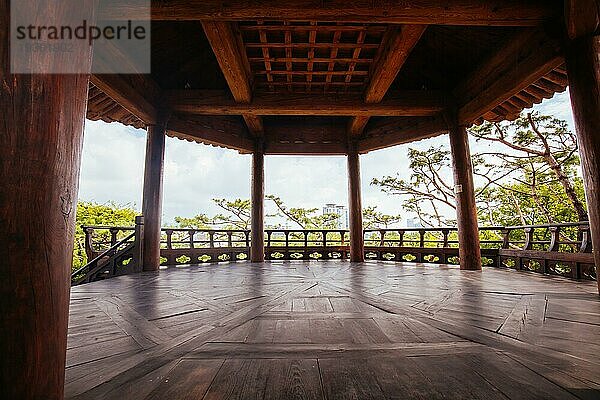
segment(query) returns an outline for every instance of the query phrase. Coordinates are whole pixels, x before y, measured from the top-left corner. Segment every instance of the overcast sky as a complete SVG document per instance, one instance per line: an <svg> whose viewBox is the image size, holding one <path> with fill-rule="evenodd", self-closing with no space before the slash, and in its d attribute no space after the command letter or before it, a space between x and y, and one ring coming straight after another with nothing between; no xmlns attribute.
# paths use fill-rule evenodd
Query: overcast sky
<svg viewBox="0 0 600 400"><path fill-rule="evenodd" d="M240 155L235 151L218 148L167 137L166 142L163 207L163 218L165 223L171 223L176 215L190 217L199 213L215 214L219 212L210 199L217 198L250 198L250 173L251 155ZM140 209L141 202L146 132L116 123L109 124L97 121L86 121L79 199L104 203L110 201ZM291 207L322 208L325 203L347 204L346 158L339 156L318 157L266 156L265 165L265 193L278 195ZM432 145L448 145L448 138L444 135L439 137L377 151L361 156L363 207L377 206L379 210L391 214L402 214L400 198L387 195L369 184L372 178L398 174L402 177L408 177L407 152L409 147L424 149ZM565 120L573 127L568 93L562 93L533 108ZM477 145L472 142L473 151L477 151ZM267 204L267 212L272 212Z"/></svg>

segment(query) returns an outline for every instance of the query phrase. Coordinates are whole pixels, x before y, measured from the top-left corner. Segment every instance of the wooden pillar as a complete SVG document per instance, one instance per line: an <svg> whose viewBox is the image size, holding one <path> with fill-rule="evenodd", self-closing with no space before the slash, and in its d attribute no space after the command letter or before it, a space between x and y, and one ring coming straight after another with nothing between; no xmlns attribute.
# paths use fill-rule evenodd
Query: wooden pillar
<svg viewBox="0 0 600 400"><path fill-rule="evenodd" d="M69 53L70 62L76 62L86 74L11 74L9 55L9 0L0 0L0 177L0 280L0 389L2 399L63 399L64 386L70 282L80 162L89 77L89 51ZM38 13L57 15L68 12L65 7L51 10L37 9Z"/></svg>
<svg viewBox="0 0 600 400"><path fill-rule="evenodd" d="M576 131L579 145L584 180L594 256L598 286L600 292L600 239L600 97L600 36L588 35L572 40L566 47L566 63L569 80L570 94Z"/></svg>
<svg viewBox="0 0 600 400"><path fill-rule="evenodd" d="M360 163L358 151L355 144L350 144L347 157L348 167L348 190L349 212L350 248L350 262L364 262L364 246L362 214L361 195Z"/></svg>
<svg viewBox="0 0 600 400"><path fill-rule="evenodd" d="M251 195L251 243L250 256L251 262L263 262L265 257L264 236L264 152L262 142L258 142L255 151L252 156L252 172Z"/></svg>
<svg viewBox="0 0 600 400"><path fill-rule="evenodd" d="M144 218L143 263L143 271L155 271L159 269L160 263L160 249L161 227L162 205L162 194L163 178L166 123L164 118L160 118L158 124L149 126L147 130L147 140L144 177L143 198L142 211Z"/></svg>
<svg viewBox="0 0 600 400"><path fill-rule="evenodd" d="M467 131L465 127L452 122L449 133L454 176L457 213L457 218L459 242L459 247L460 269L467 270L481 270L481 254L476 205L474 191L473 173L472 164Z"/></svg>

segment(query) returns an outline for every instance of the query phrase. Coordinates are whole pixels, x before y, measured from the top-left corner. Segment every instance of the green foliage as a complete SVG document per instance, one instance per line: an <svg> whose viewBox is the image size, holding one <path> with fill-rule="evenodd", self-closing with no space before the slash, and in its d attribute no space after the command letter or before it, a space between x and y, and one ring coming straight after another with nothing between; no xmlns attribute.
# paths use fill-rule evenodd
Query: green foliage
<svg viewBox="0 0 600 400"><path fill-rule="evenodd" d="M333 229L337 228L337 224L339 217L337 214L328 214L318 215L318 208L301 208L287 207L283 201L278 197L274 195L267 195L265 199L272 201L278 209L277 213L272 215L282 217L291 222L297 224L300 229Z"/></svg>
<svg viewBox="0 0 600 400"><path fill-rule="evenodd" d="M579 160L576 136L568 129L567 122L535 113L521 115L516 121L497 123L485 123L471 129L470 133L477 141L490 143L491 151L472 155L472 161L477 187L475 191L480 225L502 226L582 221L587 219L582 179L578 174ZM452 179L450 152L440 146L433 146L425 150L408 149L411 173L408 181L397 176L385 176L380 179L373 179L371 184L377 186L385 193L402 196L402 207L407 211L416 215L424 226L455 225L455 221L444 216L456 208Z"/></svg>
<svg viewBox="0 0 600 400"><path fill-rule="evenodd" d="M213 199L214 203L226 212L225 214L218 214L211 219L211 225L220 227L220 229L240 229L244 230L249 229L251 216L251 204L249 199L236 199L232 201L225 199Z"/></svg>
<svg viewBox="0 0 600 400"><path fill-rule="evenodd" d="M122 205L112 202L101 204L93 202L79 201L77 207L74 249L72 268L74 270L83 266L88 262L85 250L85 234L81 226L103 225L108 226L118 226L129 227L134 226L137 213L135 209L130 205ZM108 235L108 232L98 232L98 234Z"/></svg>
<svg viewBox="0 0 600 400"><path fill-rule="evenodd" d="M511 226L571 222L578 221L578 215L569 200L561 184L553 180L536 188L536 197L527 192L531 189L524 183L515 183L495 188L489 189L486 194L489 198L489 203L478 202L478 212L481 224L488 225ZM582 179L578 177L574 179L574 187L578 197L584 200L584 189Z"/></svg>
<svg viewBox="0 0 600 400"><path fill-rule="evenodd" d="M211 218L210 218L205 214L199 214L191 218L181 217L175 217L176 227L180 228L199 229L209 229L212 222Z"/></svg>
<svg viewBox="0 0 600 400"><path fill-rule="evenodd" d="M211 217L203 213L198 214L190 218L177 216L175 218L176 228L205 229L233 229L244 230L249 229L250 223L250 211L251 207L250 200L244 199L226 200L228 199L213 199L213 202L224 211Z"/></svg>
<svg viewBox="0 0 600 400"><path fill-rule="evenodd" d="M403 219L400 215L388 215L381 212L377 211L377 206L373 206L371 207L367 207L363 209L363 225L364 229L386 229L399 222Z"/></svg>
<svg viewBox="0 0 600 400"><path fill-rule="evenodd" d="M409 155L411 173L408 180L400 179L399 175L393 176L385 176L380 179L375 178L371 181L371 185L377 186L384 192L391 195L398 195L403 197L402 207L406 210L417 215L424 225L434 226L442 226L448 223L440 207L455 209L453 188L445 177L450 169L450 153L441 146L433 146L426 150L409 149Z"/></svg>

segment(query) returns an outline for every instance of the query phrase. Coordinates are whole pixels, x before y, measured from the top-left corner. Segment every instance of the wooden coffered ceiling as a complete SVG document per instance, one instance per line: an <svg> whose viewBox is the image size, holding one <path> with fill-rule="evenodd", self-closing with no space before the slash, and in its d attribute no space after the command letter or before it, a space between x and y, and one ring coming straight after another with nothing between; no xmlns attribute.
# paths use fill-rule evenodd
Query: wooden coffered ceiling
<svg viewBox="0 0 600 400"><path fill-rule="evenodd" d="M356 142L361 153L441 134L447 130L443 113L456 113L460 123L468 124L516 118L520 111L565 89L568 83L562 55L562 2L537 0L471 1L411 0L404 2L355 0L351 2L296 0L275 3L260 1L152 1L152 75L94 75L90 84L88 118L119 122L137 127L155 123L159 111L167 109L171 115L167 127L171 136L249 152L262 142L268 154L345 154L349 141ZM113 12L112 17L135 18L135 8L130 7Z"/></svg>

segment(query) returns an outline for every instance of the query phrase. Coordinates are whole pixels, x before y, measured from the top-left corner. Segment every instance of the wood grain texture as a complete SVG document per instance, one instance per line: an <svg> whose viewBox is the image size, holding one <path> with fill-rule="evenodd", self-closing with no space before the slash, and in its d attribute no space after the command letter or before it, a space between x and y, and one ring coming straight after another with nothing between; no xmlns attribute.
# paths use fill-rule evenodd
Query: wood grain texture
<svg viewBox="0 0 600 400"><path fill-rule="evenodd" d="M250 258L252 262L260 262L264 261L265 254L264 237L264 152L262 147L262 143L256 145L255 151L252 155L251 199L251 239Z"/></svg>
<svg viewBox="0 0 600 400"><path fill-rule="evenodd" d="M252 75L250 71L250 67L241 37L235 24L230 22L203 21L202 26L211 46L231 92L236 102L245 103L249 103L252 99ZM255 115L243 115L249 130L255 136L262 136L263 129L261 118Z"/></svg>
<svg viewBox="0 0 600 400"><path fill-rule="evenodd" d="M474 192L473 171L467 129L463 126L454 125L450 127L449 137L452 156L452 162L454 177L459 244L460 268L468 270L481 270L481 252L479 238L477 211Z"/></svg>
<svg viewBox="0 0 600 400"><path fill-rule="evenodd" d="M569 77L571 102L582 162L582 166L590 224L592 234L593 250L596 266L600 265L600 194L598 188L600 184L600 143L597 136L600 129L600 62L599 58L600 50L600 36L588 36L574 40L569 43L567 54L567 69ZM600 293L600 276L598 276L598 288Z"/></svg>
<svg viewBox="0 0 600 400"><path fill-rule="evenodd" d="M565 12L564 10L567 32L570 39L574 39L599 33L598 31L600 22L600 4L595 0L565 0Z"/></svg>
<svg viewBox="0 0 600 400"><path fill-rule="evenodd" d="M377 103L381 102L413 49L425 31L427 25L404 25L402 26L389 26L383 38L376 57L370 71L370 79L364 94L365 103ZM349 133L350 137L360 136L368 122L368 118L362 116L351 118L349 129Z"/></svg>
<svg viewBox="0 0 600 400"><path fill-rule="evenodd" d="M237 38L231 23L227 22L203 21L202 25L217 60L234 98L237 102L250 102L252 98L252 86L249 65L244 61L245 55L239 47Z"/></svg>
<svg viewBox="0 0 600 400"><path fill-rule="evenodd" d="M157 110L154 103L155 101L151 93L143 93L139 91L140 86L135 87L121 75L101 74L91 76L90 81L100 90L133 115L147 124L155 124L157 121ZM149 80L149 78L142 75L138 77L143 80ZM155 83L149 83L145 86L155 86Z"/></svg>
<svg viewBox="0 0 600 400"><path fill-rule="evenodd" d="M373 65L373 69L370 74L371 78L364 95L366 103L376 103L382 101L385 95L415 46L425 31L426 26L420 25L405 25L401 26L390 26L385 35Z"/></svg>
<svg viewBox="0 0 600 400"><path fill-rule="evenodd" d="M340 94L336 95L318 94L295 94L259 93L248 103L238 103L223 91L213 90L179 90L166 92L167 101L174 112L191 114L212 115L295 115L338 116L358 115L363 116L427 116L434 115L444 109L446 105L446 97L443 92L431 91L405 91L388 93L385 99L380 102L373 104L364 101L359 94Z"/></svg>
<svg viewBox="0 0 600 400"><path fill-rule="evenodd" d="M532 33L526 32L516 35L500 50L482 63L465 82L461 83L455 92L459 105L458 118L460 123L469 124L536 82L543 76L563 64L564 60L560 43L540 31Z"/></svg>
<svg viewBox="0 0 600 400"><path fill-rule="evenodd" d="M88 74L59 75L55 74L11 74L9 48L9 0L1 0L0 5L0 173L2 180L0 187L0 255L3 261L0 271L0 349L2 356L0 363L0 397L8 399L62 399L63 395L71 264L84 121L89 78ZM56 55L42 59L23 54L31 62L44 62L37 66L43 68L66 62L80 63L81 71L89 71L91 60L90 50L81 51L76 48L67 57ZM70 11L62 3L48 9L33 1L21 2L20 7L36 8L41 19L64 18ZM83 2L82 7L92 7L88 2Z"/></svg>
<svg viewBox="0 0 600 400"><path fill-rule="evenodd" d="M325 117L318 117L288 116L290 117L269 120L265 119L265 154L272 154L346 154L347 148L347 139L345 126L341 124L339 118Z"/></svg>
<svg viewBox="0 0 600 400"><path fill-rule="evenodd" d="M298 398L415 398L432 399L455 398L539 398L560 399L593 398L600 392L598 371L600 303L594 282L580 282L488 268L478 275L445 265L378 262L301 262L252 263L248 264L188 266L119 277L73 288L69 335L70 341L67 398L143 399ZM149 341L142 351L134 338L147 329ZM199 307L206 308L205 314L181 314ZM118 328L133 325L138 328L130 332ZM104 307L108 304L122 304L128 308Z"/></svg>
<svg viewBox="0 0 600 400"><path fill-rule="evenodd" d="M166 125L166 121L164 120L156 125L150 125L147 130L147 137L145 161L143 194L142 205L142 213L144 217L143 265L143 270L148 271L155 271L159 269L160 265L160 242L162 214L163 179Z"/></svg>
<svg viewBox="0 0 600 400"><path fill-rule="evenodd" d="M432 24L502 26L535 26L560 13L561 3L556 1L522 0L485 0L476 2L463 0L450 3L439 0L418 1L414 0L399 3L387 0L375 3L365 0L342 1L336 0L325 2L314 0L291 0L280 4L262 0L248 1L230 1L225 5L220 1L215 0L192 3L182 0L173 0L166 3L155 0L152 4L152 20L275 20L279 19L292 20L310 20L344 22L360 22L406 24ZM139 17L139 9L133 4L103 10L101 16L113 19L135 19Z"/></svg>
<svg viewBox="0 0 600 400"><path fill-rule="evenodd" d="M360 262L364 261L364 249L363 230L361 188L360 157L356 145L351 145L348 152L347 159L348 189L349 219L350 241L350 261L355 262Z"/></svg>

